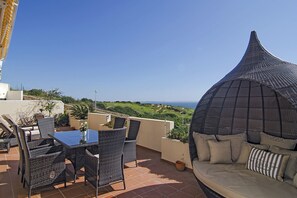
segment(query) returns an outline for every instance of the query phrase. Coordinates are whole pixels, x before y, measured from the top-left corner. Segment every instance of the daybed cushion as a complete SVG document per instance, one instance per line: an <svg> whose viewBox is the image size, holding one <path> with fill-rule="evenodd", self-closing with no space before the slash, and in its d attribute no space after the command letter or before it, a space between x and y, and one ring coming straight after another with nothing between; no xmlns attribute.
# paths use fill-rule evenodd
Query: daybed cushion
<svg viewBox="0 0 297 198"><path fill-rule="evenodd" d="M283 149L279 147L275 146L272 146L268 149L272 152L275 153L288 155L290 156L287 165L284 176L287 178L292 180L297 171L297 151L293 151L285 149Z"/></svg>
<svg viewBox="0 0 297 198"><path fill-rule="evenodd" d="M291 150L295 149L297 143L297 139L288 139L277 137L270 135L267 134L263 132L260 133L261 143L259 144L264 144L272 146L277 146L285 149L289 149Z"/></svg>
<svg viewBox="0 0 297 198"><path fill-rule="evenodd" d="M195 142L196 147L199 160L202 161L209 161L210 159L210 153L209 146L207 141L210 140L216 140L216 139L215 135L208 135L195 132L193 132L193 138Z"/></svg>
<svg viewBox="0 0 297 198"><path fill-rule="evenodd" d="M210 163L232 163L231 154L231 142L229 141L222 141L218 142L217 140L208 140L208 142L210 150Z"/></svg>
<svg viewBox="0 0 297 198"><path fill-rule="evenodd" d="M226 140L230 140L231 141L231 145L232 159L234 162L237 161L238 158L240 154L241 148L242 143L247 141L247 137L246 133L239 133L241 134L229 135L216 135L216 138L220 141Z"/></svg>
<svg viewBox="0 0 297 198"><path fill-rule="evenodd" d="M255 148L252 148L251 152L250 153L248 161L246 165L246 168L252 171L254 171L272 178L276 179L283 182L283 178L286 167L290 156L288 155L284 155L271 152Z"/></svg>
<svg viewBox="0 0 297 198"><path fill-rule="evenodd" d="M210 164L207 162L202 162L195 159L193 162L193 171L195 175L200 181L213 190L221 195L225 197L236 198L253 198L257 197L266 198L277 198L282 197L291 198L296 197L297 193L297 188L285 182L281 182L260 174L253 172L249 170L245 169L245 165L241 164Z"/></svg>
<svg viewBox="0 0 297 198"><path fill-rule="evenodd" d="M264 150L268 150L269 148L269 146L268 145L254 144L249 143L245 142L242 143L241 152L237 161L235 162L238 163L246 164L246 163L248 160L249 155L251 150L253 147L256 148Z"/></svg>

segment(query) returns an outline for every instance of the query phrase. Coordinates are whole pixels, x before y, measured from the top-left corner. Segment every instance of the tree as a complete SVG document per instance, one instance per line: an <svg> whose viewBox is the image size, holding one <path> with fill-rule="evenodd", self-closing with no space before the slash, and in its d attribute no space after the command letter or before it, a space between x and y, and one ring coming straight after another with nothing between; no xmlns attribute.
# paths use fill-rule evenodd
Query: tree
<svg viewBox="0 0 297 198"><path fill-rule="evenodd" d="M61 101L64 103L68 104L76 102L76 101L73 97L69 96L61 96Z"/></svg>
<svg viewBox="0 0 297 198"><path fill-rule="evenodd" d="M54 108L56 105L57 104L53 101L51 100L61 97L61 91L60 93L59 89L52 89L54 90L50 90L46 92L45 100L43 101L41 105L42 107L43 108L39 110L42 112L44 110L48 111L50 117L52 114L52 112Z"/></svg>
<svg viewBox="0 0 297 198"><path fill-rule="evenodd" d="M33 89L29 90L24 90L24 93L28 95L39 96L45 96L46 94L46 92L44 90L40 89Z"/></svg>
<svg viewBox="0 0 297 198"><path fill-rule="evenodd" d="M54 99L61 98L61 93L62 95L61 90L60 92L58 88L55 89L51 90L50 90L46 92L47 94L47 98L50 99Z"/></svg>

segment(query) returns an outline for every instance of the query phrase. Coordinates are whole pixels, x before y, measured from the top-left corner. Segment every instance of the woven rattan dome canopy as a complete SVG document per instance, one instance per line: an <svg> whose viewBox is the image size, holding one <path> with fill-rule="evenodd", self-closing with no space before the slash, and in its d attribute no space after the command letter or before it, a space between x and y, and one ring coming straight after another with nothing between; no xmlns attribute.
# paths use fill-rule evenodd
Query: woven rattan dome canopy
<svg viewBox="0 0 297 198"><path fill-rule="evenodd" d="M249 142L259 143L260 139L259 132L262 131L272 135L287 138L297 138L297 65L281 60L271 54L263 47L258 39L255 30L251 34L249 43L246 51L242 59L236 67L222 79L208 90L199 102L193 115L190 129L190 133L197 132L208 134L234 134L247 132ZM193 143L192 137L190 137L190 144Z"/></svg>

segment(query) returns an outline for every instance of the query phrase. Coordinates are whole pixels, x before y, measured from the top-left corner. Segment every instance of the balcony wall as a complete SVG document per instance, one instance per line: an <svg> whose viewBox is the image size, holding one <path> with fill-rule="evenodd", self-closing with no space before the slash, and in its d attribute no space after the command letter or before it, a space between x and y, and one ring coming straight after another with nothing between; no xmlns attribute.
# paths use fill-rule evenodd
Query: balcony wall
<svg viewBox="0 0 297 198"><path fill-rule="evenodd" d="M162 140L162 147L161 158L167 161L174 163L178 160L183 161L187 167L192 169L192 167L189 152L189 144L187 143L182 143L181 141L173 139L168 139L170 138L163 137Z"/></svg>
<svg viewBox="0 0 297 198"><path fill-rule="evenodd" d="M21 117L31 117L36 113L40 113L40 109L42 108L42 100L0 100L0 115L5 114L10 114L14 120L18 121ZM55 106L52 112L52 115L62 113L64 112L64 103L61 101L54 101L56 105ZM42 112L47 116L48 112Z"/></svg>
<svg viewBox="0 0 297 198"><path fill-rule="evenodd" d="M173 121L169 121L153 119L142 118L134 117L129 117L129 119L137 120L141 121L140 129L138 134L137 141L137 145L139 145L156 151L161 152L161 143L162 137L165 137L168 132L174 128L174 123Z"/></svg>
<svg viewBox="0 0 297 198"><path fill-rule="evenodd" d="M88 126L90 129L97 130L102 129L102 125L107 123L107 122L111 121L111 115L109 114L90 113L88 115Z"/></svg>
<svg viewBox="0 0 297 198"><path fill-rule="evenodd" d="M131 119L141 121L141 123L137 139L137 145L139 145L156 151L161 152L161 143L162 137L165 137L168 132L174 128L174 123L173 121L169 121L153 119L142 118L134 117L130 117L127 119ZM90 113L88 119L88 124L90 129L98 130L99 129L103 129L101 124L104 124L110 121L110 114L106 114ZM76 122L74 118L70 118L70 123L72 128L73 127L79 129L81 121L77 120Z"/></svg>

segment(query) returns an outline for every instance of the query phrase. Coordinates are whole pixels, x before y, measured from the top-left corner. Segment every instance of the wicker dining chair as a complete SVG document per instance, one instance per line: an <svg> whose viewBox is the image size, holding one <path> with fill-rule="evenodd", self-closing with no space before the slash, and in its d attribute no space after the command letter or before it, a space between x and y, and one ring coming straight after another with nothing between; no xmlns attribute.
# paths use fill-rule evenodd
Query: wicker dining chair
<svg viewBox="0 0 297 198"><path fill-rule="evenodd" d="M124 163L126 163L130 162L135 161L136 167L137 167L136 149L136 140L140 126L141 122L136 120L130 120L129 130L128 132L128 136L125 141L124 148Z"/></svg>
<svg viewBox="0 0 297 198"><path fill-rule="evenodd" d="M98 131L98 148L97 152L86 149L85 166L85 186L87 183L87 181L93 185L96 189L96 198L98 195L98 188L101 187L107 186L111 183L118 182L123 182L124 188L126 190L123 168L123 149L125 138L126 128L121 128L105 131Z"/></svg>
<svg viewBox="0 0 297 198"><path fill-rule="evenodd" d="M42 148L31 150L29 148L24 131L21 128L17 127L17 130L20 135L20 143L23 150L24 156L23 154L25 165L25 171L24 178L23 187L28 186L28 197L30 198L32 189L39 187L51 185L60 182L64 182L64 187L66 187L66 172L65 157L65 153L63 150L63 146L50 146Z"/></svg>
<svg viewBox="0 0 297 198"><path fill-rule="evenodd" d="M119 117L115 117L115 121L114 124L113 129L122 128L124 127L126 120L126 118Z"/></svg>
<svg viewBox="0 0 297 198"><path fill-rule="evenodd" d="M18 176L21 172L21 182L23 182L24 175L25 171L25 165L24 152L20 138L20 136L17 125L13 125L13 133L16 137L18 145L19 151L19 157L18 172ZM54 142L52 138L44 138L46 139L42 139L34 140L26 143L28 144L29 150L31 150L43 148L49 146L54 146Z"/></svg>
<svg viewBox="0 0 297 198"><path fill-rule="evenodd" d="M55 132L54 123L54 118L52 117L49 117L45 118L37 120L38 125L41 137L43 138L47 138L49 137L48 134L53 134Z"/></svg>

